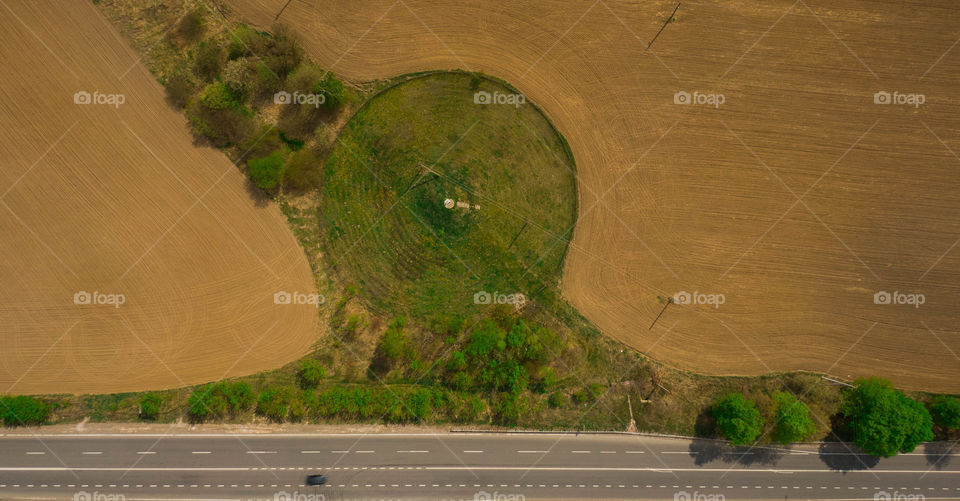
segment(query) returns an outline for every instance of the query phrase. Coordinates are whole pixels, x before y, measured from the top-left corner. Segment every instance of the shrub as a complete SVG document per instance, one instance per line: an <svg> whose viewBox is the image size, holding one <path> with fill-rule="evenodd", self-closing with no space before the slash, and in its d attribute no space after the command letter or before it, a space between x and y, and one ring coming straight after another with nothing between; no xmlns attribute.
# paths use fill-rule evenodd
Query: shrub
<svg viewBox="0 0 960 501"><path fill-rule="evenodd" d="M162 397L154 393L147 393L142 396L139 402L139 418L147 420L156 420L159 415L160 409L163 405L163 401Z"/></svg>
<svg viewBox="0 0 960 501"><path fill-rule="evenodd" d="M265 191L270 191L278 186L283 176L283 168L284 158L283 154L280 150L276 150L268 156L252 159L248 161L248 165L251 178L259 188Z"/></svg>
<svg viewBox="0 0 960 501"><path fill-rule="evenodd" d="M890 457L900 452L909 453L922 442L933 439L931 415L923 405L893 388L889 381L877 378L859 379L855 388L846 390L844 397L845 401L840 414L847 420L847 429L851 432L854 443L866 452L875 456Z"/></svg>
<svg viewBox="0 0 960 501"><path fill-rule="evenodd" d="M931 407L930 411L933 421L939 426L946 428L960 428L960 401L956 398L944 396L940 396L935 399Z"/></svg>
<svg viewBox="0 0 960 501"><path fill-rule="evenodd" d="M793 442L801 441L815 431L815 426L806 404L796 399L792 394L784 392L778 392L773 397L776 407L775 415L776 423L772 439L786 446Z"/></svg>
<svg viewBox="0 0 960 501"><path fill-rule="evenodd" d="M326 375L326 371L319 361L312 359L305 359L301 362L301 366L299 372L299 378L303 387L314 388L319 384Z"/></svg>
<svg viewBox="0 0 960 501"><path fill-rule="evenodd" d="M167 94L168 99L171 103L180 108L186 107L194 91L192 83L184 76L180 74L175 74L168 77L164 86Z"/></svg>
<svg viewBox="0 0 960 501"><path fill-rule="evenodd" d="M231 60L256 54L259 55L257 50L263 46L262 39L263 35L255 30L246 25L240 25L232 31L229 38L228 51L228 56Z"/></svg>
<svg viewBox="0 0 960 501"><path fill-rule="evenodd" d="M195 55L194 67L198 76L207 81L211 81L220 74L223 63L223 49L219 46L215 40L206 40L198 44Z"/></svg>
<svg viewBox="0 0 960 501"><path fill-rule="evenodd" d="M200 102L207 107L214 110L225 110L235 108L239 103L236 97L227 85L221 82L217 82L207 85L201 93L200 98Z"/></svg>
<svg viewBox="0 0 960 501"><path fill-rule="evenodd" d="M51 412L50 406L43 401L33 397L25 396L5 396L0 399L0 415L5 426L38 425L44 424L47 420Z"/></svg>
<svg viewBox="0 0 960 501"><path fill-rule="evenodd" d="M574 403L579 404L584 404L590 401L590 397L588 392L583 389L575 391L572 395L572 399Z"/></svg>
<svg viewBox="0 0 960 501"><path fill-rule="evenodd" d="M558 391L551 394L548 400L548 404L553 408L560 408L564 406L566 402L566 396L561 392Z"/></svg>
<svg viewBox="0 0 960 501"><path fill-rule="evenodd" d="M409 349L409 343L403 331L403 327L405 323L403 317L398 317L390 324L381 341L380 347L387 358L396 361L404 358Z"/></svg>
<svg viewBox="0 0 960 501"><path fill-rule="evenodd" d="M294 396L292 388L284 386L278 387L271 387L261 392L257 400L257 413L277 422L284 422L290 413L291 407L294 400Z"/></svg>
<svg viewBox="0 0 960 501"><path fill-rule="evenodd" d="M196 41L203 34L204 28L204 21L203 17L199 11L195 9L189 12L182 17L176 28L176 34L182 39L191 42Z"/></svg>
<svg viewBox="0 0 960 501"><path fill-rule="evenodd" d="M228 412L235 417L238 413L251 407L255 400L252 389L248 383L244 382L228 383L224 382L206 384L194 390L188 400L188 415L193 421L200 422L210 419L219 419L225 417Z"/></svg>
<svg viewBox="0 0 960 501"><path fill-rule="evenodd" d="M763 426L763 420L760 413L754 404L746 399L742 394L737 393L724 396L716 404L713 412L718 431L734 445L746 445L751 443L761 434Z"/></svg>
<svg viewBox="0 0 960 501"><path fill-rule="evenodd" d="M322 164L313 153L308 149L302 149L290 155L285 170L284 183L296 189L305 191L310 190L319 189L323 177L322 170ZM353 327L346 330L351 333L359 323L359 317L352 315L350 319L357 319Z"/></svg>

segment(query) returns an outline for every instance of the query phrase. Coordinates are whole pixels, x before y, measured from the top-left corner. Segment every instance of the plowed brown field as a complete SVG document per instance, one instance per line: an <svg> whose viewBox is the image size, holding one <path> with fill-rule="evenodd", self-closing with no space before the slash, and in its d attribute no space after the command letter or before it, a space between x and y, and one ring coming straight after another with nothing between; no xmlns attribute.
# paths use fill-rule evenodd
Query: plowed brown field
<svg viewBox="0 0 960 501"><path fill-rule="evenodd" d="M458 68L482 71L508 80L544 109L570 143L579 168L580 214L565 269L563 291L572 303L608 334L666 363L709 374L752 374L805 368L841 376L884 375L904 387L960 392L960 248L956 248L960 230L960 96L956 93L960 67L960 7L948 0L928 0L907 5L897 1L685 2L649 52L646 45L674 9L675 2L610 0L489 2L380 0L358 2L292 0L280 20L298 29L314 58L348 78L364 80L429 69ZM229 0L229 4L251 23L268 27L287 0ZM724 305L671 305L653 329L647 330L662 307L656 296L669 297L679 291L725 295ZM674 104L675 92L722 93L726 101L718 107ZM922 106L873 104L877 91L925 94ZM878 291L924 294L923 306L873 304Z"/></svg>
<svg viewBox="0 0 960 501"><path fill-rule="evenodd" d="M315 307L273 304L274 291L313 292L312 275L302 251L276 206L254 202L246 187L244 175L219 151L193 145L182 115L165 103L162 88L137 61L137 57L90 2L37 2L5 1L0 7L0 150L3 154L0 183L0 393L114 392L174 387L274 368L303 355L317 338L318 321ZM124 294L122 306L75 304L74 293ZM125 95L125 102L117 107L106 104L74 104L75 92Z"/></svg>

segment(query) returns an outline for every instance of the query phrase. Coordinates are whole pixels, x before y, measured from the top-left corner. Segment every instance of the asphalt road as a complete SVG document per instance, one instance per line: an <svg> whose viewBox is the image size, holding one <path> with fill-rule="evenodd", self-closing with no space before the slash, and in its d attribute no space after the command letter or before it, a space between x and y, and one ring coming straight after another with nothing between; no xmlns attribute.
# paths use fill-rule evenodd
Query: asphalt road
<svg viewBox="0 0 960 501"><path fill-rule="evenodd" d="M951 452L942 444L927 444L911 454L881 460L853 453L844 446L803 446L790 449L734 449L709 441L616 435L516 434L263 435L49 435L0 437L0 498L49 498L103 501L142 499L200 499L255 498L309 501L344 499L494 499L501 501L544 499L655 499L705 501L744 499L888 499L892 501L960 499L960 447ZM306 474L327 473L328 485L318 488L303 486Z"/></svg>

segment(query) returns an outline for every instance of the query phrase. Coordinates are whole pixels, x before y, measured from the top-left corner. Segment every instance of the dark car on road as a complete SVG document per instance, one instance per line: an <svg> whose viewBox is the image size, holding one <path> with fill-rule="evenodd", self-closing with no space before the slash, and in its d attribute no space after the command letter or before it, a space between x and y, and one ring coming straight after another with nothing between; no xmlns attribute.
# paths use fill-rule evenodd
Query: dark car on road
<svg viewBox="0 0 960 501"><path fill-rule="evenodd" d="M321 474L316 475L310 475L306 477L306 485L311 486L318 486L326 484L326 476Z"/></svg>

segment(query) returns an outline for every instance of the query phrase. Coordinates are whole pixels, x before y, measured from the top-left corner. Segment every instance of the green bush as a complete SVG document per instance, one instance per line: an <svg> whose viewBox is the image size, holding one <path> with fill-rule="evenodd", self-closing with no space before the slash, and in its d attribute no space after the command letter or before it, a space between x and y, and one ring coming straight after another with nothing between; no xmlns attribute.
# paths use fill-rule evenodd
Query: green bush
<svg viewBox="0 0 960 501"><path fill-rule="evenodd" d="M285 421L290 413L291 408L294 401L294 394L293 389L287 386L280 386L276 387L271 387L261 392L257 400L257 405L256 412L259 414L277 422L281 422Z"/></svg>
<svg viewBox="0 0 960 501"><path fill-rule="evenodd" d="M168 100L176 106L180 108L185 108L189 102L194 90L192 83L184 76L180 74L174 74L168 77L164 86L167 94Z"/></svg>
<svg viewBox="0 0 960 501"><path fill-rule="evenodd" d="M287 162L284 178L284 183L289 186L296 189L305 191L319 189L323 177L322 170L322 162L309 149L305 148L291 154ZM359 317L352 315L350 319L356 319L353 328L347 328L348 334L354 330L359 322Z"/></svg>
<svg viewBox="0 0 960 501"><path fill-rule="evenodd" d="M38 425L44 424L47 420L51 412L50 406L45 402L36 398L27 396L5 396L0 399L0 415L5 426L15 426Z"/></svg>
<svg viewBox="0 0 960 501"><path fill-rule="evenodd" d="M146 420L156 420L159 415L160 409L163 404L163 400L161 396L154 393L146 393L139 399L139 418Z"/></svg>
<svg viewBox="0 0 960 501"><path fill-rule="evenodd" d="M255 402L254 394L249 384L245 382L236 382L230 383L222 382L212 383L196 388L188 399L188 415L194 422L202 422L208 420L225 418L228 413L232 416L236 416L239 412L249 409Z"/></svg>
<svg viewBox="0 0 960 501"><path fill-rule="evenodd" d="M716 422L717 430L733 444L737 446L750 444L761 434L763 426L763 420L759 411L753 403L745 398L742 394L736 393L724 396L716 404L713 412Z"/></svg>
<svg viewBox="0 0 960 501"><path fill-rule="evenodd" d="M222 82L215 82L206 86L200 95L200 102L210 109L217 110L225 110L234 108L238 106L239 102L237 98L227 85Z"/></svg>
<svg viewBox="0 0 960 501"><path fill-rule="evenodd" d="M197 75L201 78L207 81L213 80L220 74L223 63L223 50L215 40L206 40L197 45L194 59L194 68Z"/></svg>
<svg viewBox="0 0 960 501"><path fill-rule="evenodd" d="M812 434L815 430L815 425L810 415L809 410L806 404L796 399L792 394L784 392L778 392L773 397L776 407L775 416L776 424L773 434L773 440L784 445L800 441Z"/></svg>
<svg viewBox="0 0 960 501"><path fill-rule="evenodd" d="M189 12L182 17L176 28L176 33L180 38L189 42L197 41L203 33L204 29L204 20L202 15L198 10L194 9Z"/></svg>
<svg viewBox="0 0 960 501"><path fill-rule="evenodd" d="M561 392L558 391L551 394L548 400L548 404L553 408L559 408L563 407L566 403L566 396Z"/></svg>
<svg viewBox="0 0 960 501"><path fill-rule="evenodd" d="M322 380L326 375L326 371L319 361L312 359L305 359L301 362L301 366L298 374L302 386L306 388L315 388Z"/></svg>
<svg viewBox="0 0 960 501"><path fill-rule="evenodd" d="M283 151L277 150L265 157L255 158L248 161L248 165L251 178L259 188L265 191L271 191L278 186L283 177L284 169L283 171L284 158Z"/></svg>
<svg viewBox="0 0 960 501"><path fill-rule="evenodd" d="M875 456L890 457L900 452L907 453L913 451L919 443L933 439L931 415L923 405L893 388L889 381L877 378L859 379L855 388L846 390L841 414L847 421L846 426L853 438L853 442L866 452Z"/></svg>
<svg viewBox="0 0 960 501"><path fill-rule="evenodd" d="M939 426L946 428L960 428L960 402L957 398L945 396L940 396L935 399L930 409L933 421Z"/></svg>
<svg viewBox="0 0 960 501"><path fill-rule="evenodd" d="M403 330L405 323L404 317L396 317L389 325L381 341L380 347L386 357L391 360L397 361L407 357L410 349L409 343Z"/></svg>

